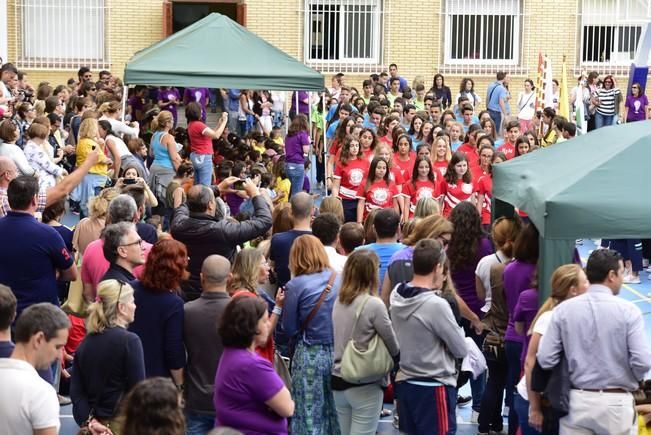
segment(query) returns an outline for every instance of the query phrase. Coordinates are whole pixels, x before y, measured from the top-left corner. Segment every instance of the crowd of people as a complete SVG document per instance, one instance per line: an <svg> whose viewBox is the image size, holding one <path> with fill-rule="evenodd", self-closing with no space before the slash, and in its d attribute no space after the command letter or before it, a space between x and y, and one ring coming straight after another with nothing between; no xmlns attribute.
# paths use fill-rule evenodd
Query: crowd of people
<svg viewBox="0 0 651 435"><path fill-rule="evenodd" d="M66 85L29 84L26 74L7 63L0 68L0 235L5 247L0 256L0 415L9 433L58 434L60 405L72 403L74 420L89 434L376 434L380 415L391 415L399 432L416 435L456 433L456 407L470 405L480 434L505 434L503 415L508 415L508 434L630 434L637 426L632 393L651 367L651 356L639 308L616 297L623 282L639 282L643 248L640 240L604 240L582 268L579 262L558 267L551 279L552 294L541 306L538 289L538 230L521 209L497 218L491 210L492 166L548 146L559 146L576 135L576 113L585 113L589 129L647 119L649 106L640 83L621 91L612 77L582 76L570 95L571 120L557 115L555 106L538 112L533 81L526 79L516 100L509 76L500 71L481 99L471 78L464 78L455 99L442 74L435 75L430 88L418 77L410 85L395 64L363 81L359 92L340 73L317 99L299 90L286 101L283 93L261 90L135 87L125 96L119 79L102 70L97 81L85 66ZM562 414L546 390L536 387L541 372L563 370L569 399ZM215 126L206 125L209 111L221 111ZM63 224L72 213L80 217L72 229ZM469 382L471 398L458 393Z"/></svg>

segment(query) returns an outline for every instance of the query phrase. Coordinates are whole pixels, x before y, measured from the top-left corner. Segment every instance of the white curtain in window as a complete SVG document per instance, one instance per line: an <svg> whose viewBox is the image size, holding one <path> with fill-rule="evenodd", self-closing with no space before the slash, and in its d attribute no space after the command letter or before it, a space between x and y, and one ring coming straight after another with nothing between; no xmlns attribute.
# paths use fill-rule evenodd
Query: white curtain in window
<svg viewBox="0 0 651 435"><path fill-rule="evenodd" d="M515 15L519 14L520 0L446 0L446 14L451 15Z"/></svg>

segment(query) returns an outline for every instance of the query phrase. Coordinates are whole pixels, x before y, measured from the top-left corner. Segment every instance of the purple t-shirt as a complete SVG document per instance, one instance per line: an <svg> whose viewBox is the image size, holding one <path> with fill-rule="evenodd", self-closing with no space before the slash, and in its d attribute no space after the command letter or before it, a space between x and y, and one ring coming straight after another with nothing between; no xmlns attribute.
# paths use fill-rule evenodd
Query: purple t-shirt
<svg viewBox="0 0 651 435"><path fill-rule="evenodd" d="M305 99L309 98L309 95L307 91L298 91L299 114L300 113L308 115L309 111L309 104L304 102ZM292 93L291 100L291 104L290 113L296 113L296 91Z"/></svg>
<svg viewBox="0 0 651 435"><path fill-rule="evenodd" d="M519 297L522 292L531 287L531 282L537 266L531 263L522 262L518 260L515 260L505 266L503 277L503 282L504 292L509 316L507 328L505 334L505 340L515 342L524 343L524 336L520 335L515 331L514 324L514 315L517 302Z"/></svg>
<svg viewBox="0 0 651 435"><path fill-rule="evenodd" d="M481 318L483 314L481 310L485 303L477 297L475 282L475 270L480 259L493 253L493 248L489 239L484 236L479 242L475 259L462 267L452 271L451 276L459 295L472 311Z"/></svg>
<svg viewBox="0 0 651 435"><path fill-rule="evenodd" d="M184 101L191 102L198 102L202 109L202 121L205 122L206 120L206 107L209 101L209 90L206 88L186 88L183 97Z"/></svg>
<svg viewBox="0 0 651 435"><path fill-rule="evenodd" d="M247 435L275 434L276 435L287 434L287 420L270 409L264 402L269 400L283 388L284 384L269 361L246 349L230 348L225 348L220 360L215 379L214 405L216 412L216 427L223 426L239 430Z"/></svg>
<svg viewBox="0 0 651 435"><path fill-rule="evenodd" d="M303 165L304 161L302 145L310 145L310 140L306 131L301 131L291 136L287 136L285 139L285 148L286 162L291 163L299 163Z"/></svg>
<svg viewBox="0 0 651 435"><path fill-rule="evenodd" d="M636 97L629 95L626 100L625 107L629 108L628 109L627 117L626 121L628 122L646 120L646 112L648 104L648 100L646 95L642 95L638 97Z"/></svg>
<svg viewBox="0 0 651 435"><path fill-rule="evenodd" d="M539 308L538 295L538 291L534 288L530 288L521 293L516 304L513 316L514 322L524 322L524 327L525 335L522 355L521 356L521 368L523 368L531 336L525 332L529 330L529 329L536 315Z"/></svg>
<svg viewBox="0 0 651 435"><path fill-rule="evenodd" d="M173 87L166 89L160 89L158 92L158 101L162 101L163 103L167 103L174 98L176 101L180 101L181 97L179 92L177 88ZM163 106L162 110L166 110L172 113L175 126L178 118L177 108L177 104L168 104Z"/></svg>

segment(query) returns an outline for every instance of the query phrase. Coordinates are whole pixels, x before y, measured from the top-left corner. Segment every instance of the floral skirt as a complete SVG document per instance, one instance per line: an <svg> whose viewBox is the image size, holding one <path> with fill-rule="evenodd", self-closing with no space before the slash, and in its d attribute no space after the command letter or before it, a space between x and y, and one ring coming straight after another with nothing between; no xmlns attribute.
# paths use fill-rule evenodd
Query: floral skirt
<svg viewBox="0 0 651 435"><path fill-rule="evenodd" d="M333 346L321 344L309 345L299 340L293 357L291 370L292 380L292 393L295 404L295 412L291 422L291 433L298 435L339 435L340 431L331 383L331 374L333 363Z"/></svg>

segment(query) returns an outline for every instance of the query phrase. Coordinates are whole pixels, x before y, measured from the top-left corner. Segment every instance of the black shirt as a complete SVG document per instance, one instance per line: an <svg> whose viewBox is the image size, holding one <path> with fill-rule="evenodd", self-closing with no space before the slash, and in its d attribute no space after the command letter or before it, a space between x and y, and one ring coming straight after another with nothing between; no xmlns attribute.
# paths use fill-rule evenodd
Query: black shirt
<svg viewBox="0 0 651 435"><path fill-rule="evenodd" d="M135 276L130 272L126 269L119 265L114 263L112 263L109 268L100 281L103 281L113 279L126 283L135 280Z"/></svg>
<svg viewBox="0 0 651 435"><path fill-rule="evenodd" d="M146 223L142 222L138 222L136 225L136 230L141 239L153 245L158 241L158 235L156 229L153 225Z"/></svg>

